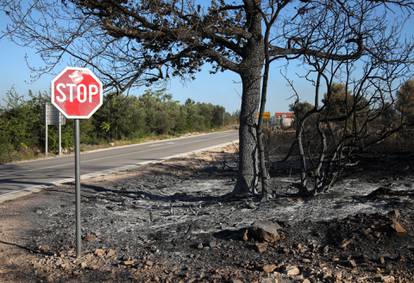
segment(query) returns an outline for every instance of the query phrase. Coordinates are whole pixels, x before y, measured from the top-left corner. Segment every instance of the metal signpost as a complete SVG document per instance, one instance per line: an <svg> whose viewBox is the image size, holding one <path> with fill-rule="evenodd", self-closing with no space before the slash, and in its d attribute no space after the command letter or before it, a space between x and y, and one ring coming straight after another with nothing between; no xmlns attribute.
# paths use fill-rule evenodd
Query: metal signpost
<svg viewBox="0 0 414 283"><path fill-rule="evenodd" d="M103 89L101 81L87 68L67 67L53 79L51 85L51 102L67 119L74 119L75 158L75 174L76 210L76 248L78 258L81 254L81 221L80 206L81 202L80 187L80 123L79 119L89 119L95 111L102 105L103 99Z"/></svg>
<svg viewBox="0 0 414 283"><path fill-rule="evenodd" d="M45 120L45 156L48 156L48 126L50 125L54 125L58 126L59 150L59 155L63 154L62 153L61 138L61 126L66 124L66 120L59 111L59 110L48 102L46 102L45 105L45 112L44 116Z"/></svg>

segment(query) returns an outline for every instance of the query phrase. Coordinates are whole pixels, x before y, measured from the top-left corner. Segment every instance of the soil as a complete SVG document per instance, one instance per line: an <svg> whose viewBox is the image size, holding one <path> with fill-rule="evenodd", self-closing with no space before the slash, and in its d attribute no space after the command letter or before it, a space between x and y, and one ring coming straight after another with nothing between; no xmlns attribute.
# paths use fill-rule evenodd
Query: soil
<svg viewBox="0 0 414 283"><path fill-rule="evenodd" d="M287 173L273 172L272 182L273 198L265 203L253 198L235 199L228 196L235 183L237 161L234 146L142 167L131 171L82 182L82 257L76 258L74 246L74 185L70 184L55 187L0 205L0 282L236 282L414 282L414 213L413 164L409 156L383 157L379 156L367 158L358 168L349 170L346 177L327 193L306 199L298 197L292 185L295 179ZM264 231L256 229L258 221L268 229Z"/></svg>

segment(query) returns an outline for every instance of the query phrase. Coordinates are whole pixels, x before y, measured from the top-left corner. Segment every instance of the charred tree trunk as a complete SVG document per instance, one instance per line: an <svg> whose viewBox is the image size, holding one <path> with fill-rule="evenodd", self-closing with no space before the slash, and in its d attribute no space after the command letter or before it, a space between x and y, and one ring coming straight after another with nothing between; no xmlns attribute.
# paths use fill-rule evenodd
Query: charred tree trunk
<svg viewBox="0 0 414 283"><path fill-rule="evenodd" d="M261 91L261 75L264 62L264 50L261 21L260 9L255 1L246 1L246 12L250 24L248 30L252 35L243 51L243 60L240 66L240 75L242 82L242 95L240 119L239 138L239 166L238 179L235 187L233 193L237 195L245 195L251 193L256 193L259 166L258 162L258 158L256 122L257 121L256 114L259 106L259 102Z"/></svg>
<svg viewBox="0 0 414 283"><path fill-rule="evenodd" d="M239 137L239 166L238 179L233 193L239 195L243 195L255 192L257 187L258 165L257 133L256 128L256 114L258 110L261 86L261 68L254 67L247 70L241 74L243 89L240 118Z"/></svg>

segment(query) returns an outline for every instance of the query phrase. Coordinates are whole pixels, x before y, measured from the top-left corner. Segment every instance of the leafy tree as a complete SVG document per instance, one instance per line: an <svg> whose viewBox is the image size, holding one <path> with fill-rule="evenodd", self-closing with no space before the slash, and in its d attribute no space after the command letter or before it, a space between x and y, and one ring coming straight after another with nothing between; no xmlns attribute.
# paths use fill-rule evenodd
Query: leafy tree
<svg viewBox="0 0 414 283"><path fill-rule="evenodd" d="M414 79L413 79L406 81L400 88L397 93L397 103L396 107L400 113L404 122L408 124L413 125L414 123Z"/></svg>
<svg viewBox="0 0 414 283"><path fill-rule="evenodd" d="M294 125L295 129L299 124L299 121L303 120L306 114L310 112L314 107L313 105L308 102L304 101L306 102L297 102L295 103L290 105L289 108L290 111L294 112Z"/></svg>

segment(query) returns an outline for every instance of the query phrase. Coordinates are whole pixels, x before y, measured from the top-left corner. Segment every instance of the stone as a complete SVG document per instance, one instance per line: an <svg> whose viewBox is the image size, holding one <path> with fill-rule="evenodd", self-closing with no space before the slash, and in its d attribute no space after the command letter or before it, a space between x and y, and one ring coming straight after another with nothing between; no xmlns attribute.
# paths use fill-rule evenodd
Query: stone
<svg viewBox="0 0 414 283"><path fill-rule="evenodd" d="M287 268L287 275L290 276L296 276L300 274L300 269L296 266L291 266Z"/></svg>
<svg viewBox="0 0 414 283"><path fill-rule="evenodd" d="M344 249L346 249L348 246L349 245L353 242L353 238L348 239L344 240L343 240L341 244L341 248Z"/></svg>
<svg viewBox="0 0 414 283"><path fill-rule="evenodd" d="M153 266L154 263L152 261L148 260L145 262L145 265L149 267Z"/></svg>
<svg viewBox="0 0 414 283"><path fill-rule="evenodd" d="M264 253L267 249L268 247L266 243L256 243L255 245L256 251L258 251L260 253Z"/></svg>
<svg viewBox="0 0 414 283"><path fill-rule="evenodd" d="M256 209L257 207L254 202L248 201L250 202L246 202L246 207L250 209Z"/></svg>
<svg viewBox="0 0 414 283"><path fill-rule="evenodd" d="M310 283L312 282L308 279L305 279L301 282L304 283Z"/></svg>
<svg viewBox="0 0 414 283"><path fill-rule="evenodd" d="M47 245L43 245L39 246L39 251L42 253L49 253L50 251L50 247Z"/></svg>
<svg viewBox="0 0 414 283"><path fill-rule="evenodd" d="M281 238L278 232L281 228L279 224L268 221L257 221L252 224L252 225L249 230L249 234L251 237L257 241L262 242L268 242L272 243L277 241Z"/></svg>
<svg viewBox="0 0 414 283"><path fill-rule="evenodd" d="M88 233L82 238L86 241L95 241L97 238L97 236L93 233Z"/></svg>
<svg viewBox="0 0 414 283"><path fill-rule="evenodd" d="M106 254L107 254L108 257L113 258L116 256L116 251L112 249L108 249Z"/></svg>
<svg viewBox="0 0 414 283"><path fill-rule="evenodd" d="M392 228L399 234L406 234L407 232L407 231L399 222L399 221L394 219L393 221Z"/></svg>
<svg viewBox="0 0 414 283"><path fill-rule="evenodd" d="M307 251L307 247L304 245L300 243L297 245L297 250L301 253L305 253Z"/></svg>
<svg viewBox="0 0 414 283"><path fill-rule="evenodd" d="M382 277L382 281L385 283L394 283L395 281L395 277L391 275L387 275L389 276L384 276Z"/></svg>
<svg viewBox="0 0 414 283"><path fill-rule="evenodd" d="M269 273L273 272L277 267L277 265L273 264L265 264L262 268L264 272Z"/></svg>
<svg viewBox="0 0 414 283"><path fill-rule="evenodd" d="M97 248L94 252L95 255L99 257L103 257L106 253L104 249L100 248Z"/></svg>
<svg viewBox="0 0 414 283"><path fill-rule="evenodd" d="M130 259L128 260L123 261L123 264L127 266L130 266L135 264L135 260Z"/></svg>
<svg viewBox="0 0 414 283"><path fill-rule="evenodd" d="M248 241L249 237L248 236L248 229L245 229L243 233L243 238L242 236L243 241Z"/></svg>

